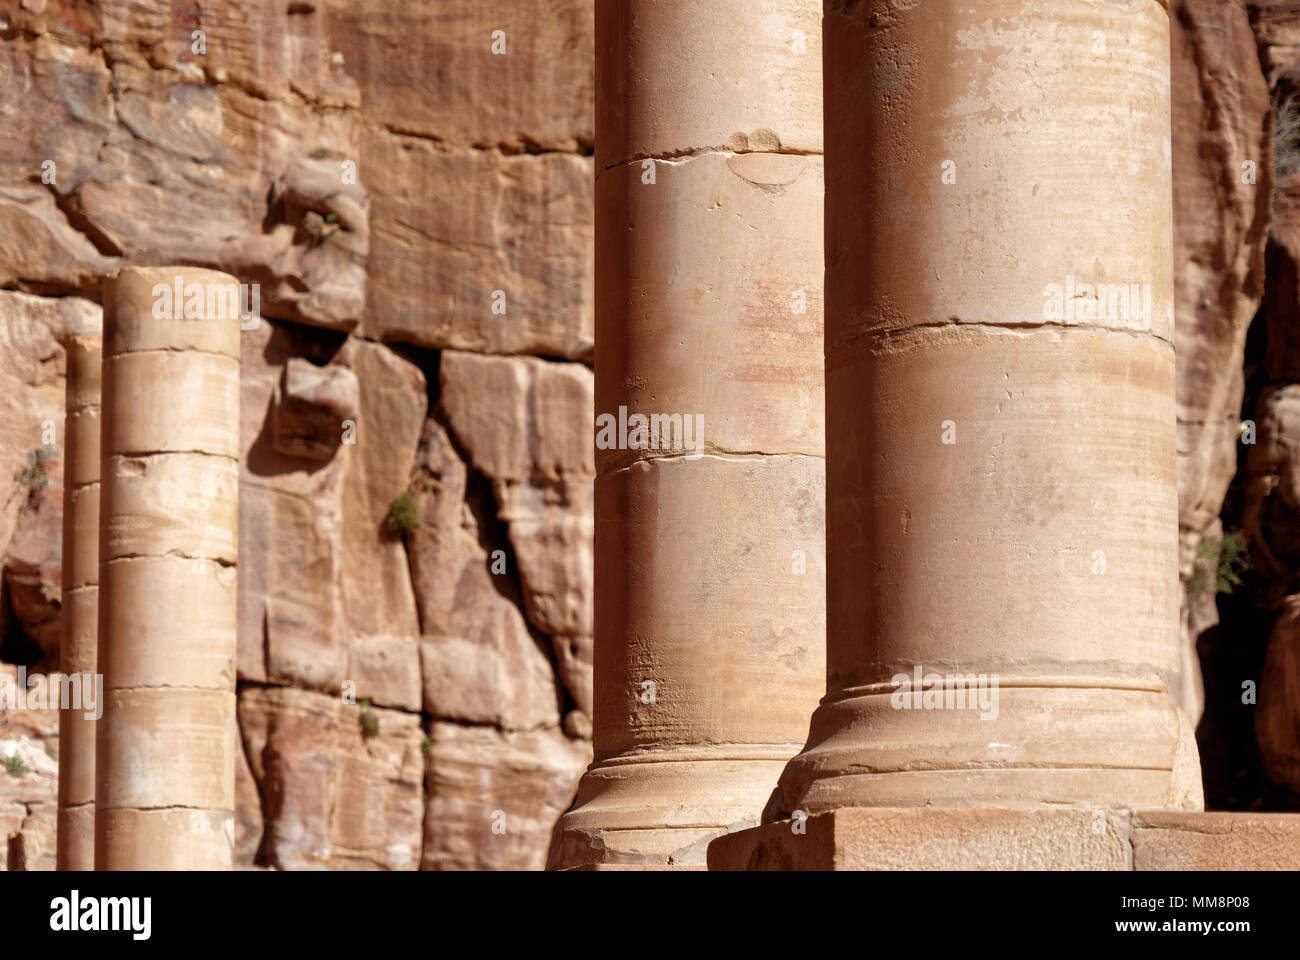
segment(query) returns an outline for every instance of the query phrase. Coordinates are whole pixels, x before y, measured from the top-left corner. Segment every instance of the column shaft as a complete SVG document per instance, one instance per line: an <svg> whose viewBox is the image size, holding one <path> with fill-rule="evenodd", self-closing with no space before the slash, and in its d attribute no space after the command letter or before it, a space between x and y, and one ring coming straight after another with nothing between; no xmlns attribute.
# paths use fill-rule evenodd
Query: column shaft
<svg viewBox="0 0 1300 960"><path fill-rule="evenodd" d="M620 0L597 5L597 362L595 757L552 847L552 867L612 864L703 866L706 839L741 825L756 823L781 768L802 741L824 674L824 436L821 380L822 196L820 109L820 0ZM691 432L680 444L662 437L679 424Z"/></svg>
<svg viewBox="0 0 1300 960"><path fill-rule="evenodd" d="M239 391L239 322L237 281L225 274L190 268L127 269L106 285L103 381L100 667L105 677L105 712L98 731L96 866L101 869L229 868L232 856L236 733L235 694Z"/></svg>
<svg viewBox="0 0 1300 960"><path fill-rule="evenodd" d="M95 708L102 708L102 687L96 690L98 618L101 391L101 336L98 331L74 331L64 339L66 357L65 450L62 593L63 634L60 649L60 671L67 679L69 691L79 692L59 714L59 782L56 864L59 870L89 870L94 868L95 772Z"/></svg>
<svg viewBox="0 0 1300 960"><path fill-rule="evenodd" d="M1110 804L1140 807L1198 807L1201 787L1192 730L1168 693L1179 667L1168 18L1158 1L936 0L922 4L831 1L826 12L827 126L828 695L815 715L807 749L786 769L768 819L844 806Z"/></svg>

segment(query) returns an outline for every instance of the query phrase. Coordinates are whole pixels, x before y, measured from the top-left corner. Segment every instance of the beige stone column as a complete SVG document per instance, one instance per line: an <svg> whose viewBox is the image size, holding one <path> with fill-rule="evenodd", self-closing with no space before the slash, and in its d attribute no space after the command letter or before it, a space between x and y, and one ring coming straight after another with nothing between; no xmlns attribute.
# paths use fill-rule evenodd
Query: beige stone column
<svg viewBox="0 0 1300 960"><path fill-rule="evenodd" d="M235 695L239 386L239 316L228 308L237 281L225 274L190 268L125 269L105 286L99 660L105 679L105 711L98 729L96 867L111 869L229 868L232 854L236 734Z"/></svg>
<svg viewBox="0 0 1300 960"><path fill-rule="evenodd" d="M826 10L828 577L828 694L814 716L809 744L785 771L768 819L851 806L967 805L1199 808L1201 792L1192 730L1168 693L1179 666L1170 141L1169 22L1161 1L935 0L919 4L832 1ZM992 697L959 707L959 675ZM933 674L947 689L926 695Z"/></svg>
<svg viewBox="0 0 1300 960"><path fill-rule="evenodd" d="M574 807L562 820L550 861L553 868L590 865L703 866L707 838L757 821L784 762L797 751L824 680L824 467L821 371L822 212L820 0L619 0L597 4L596 399L597 425L594 761L582 781ZM636 426L651 427L660 416L660 449L642 449ZM691 428L691 444L663 441L665 422Z"/></svg>
<svg viewBox="0 0 1300 960"><path fill-rule="evenodd" d="M94 868L95 776L95 710L102 702L96 691L98 619L101 386L101 330L72 329L63 338L66 354L66 376L62 596L63 633L60 649L60 672L68 677L69 709L61 709L59 721L59 788L56 864L59 870L89 870Z"/></svg>

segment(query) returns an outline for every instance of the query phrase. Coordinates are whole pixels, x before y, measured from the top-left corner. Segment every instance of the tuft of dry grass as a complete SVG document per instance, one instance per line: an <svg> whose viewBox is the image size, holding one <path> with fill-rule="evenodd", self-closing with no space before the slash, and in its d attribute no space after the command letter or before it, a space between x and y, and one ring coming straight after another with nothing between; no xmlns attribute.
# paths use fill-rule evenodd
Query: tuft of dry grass
<svg viewBox="0 0 1300 960"><path fill-rule="evenodd" d="M1300 171L1300 98L1293 95L1278 104L1276 111L1275 150L1275 168L1279 180L1295 172Z"/></svg>

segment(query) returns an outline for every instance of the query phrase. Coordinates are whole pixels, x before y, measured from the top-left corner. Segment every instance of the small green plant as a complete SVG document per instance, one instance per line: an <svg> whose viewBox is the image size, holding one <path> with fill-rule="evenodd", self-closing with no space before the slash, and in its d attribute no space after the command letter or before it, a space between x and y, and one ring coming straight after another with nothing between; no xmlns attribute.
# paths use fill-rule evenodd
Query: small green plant
<svg viewBox="0 0 1300 960"><path fill-rule="evenodd" d="M51 759L57 761L57 756L54 750L50 746L46 745L45 750L46 755Z"/></svg>
<svg viewBox="0 0 1300 960"><path fill-rule="evenodd" d="M379 717L370 710L371 702L369 699L363 699L359 701L361 711L359 719L362 735L367 738L374 736L379 733Z"/></svg>
<svg viewBox="0 0 1300 960"><path fill-rule="evenodd" d="M1232 594L1243 582L1241 575L1250 567L1246 537L1241 532L1236 530L1225 533L1222 538L1204 537L1200 542L1192 575L1188 583L1189 591L1195 593L1214 592L1220 594Z"/></svg>
<svg viewBox="0 0 1300 960"><path fill-rule="evenodd" d="M426 757L432 748L432 741L430 737L426 735L423 739L421 745L421 751Z"/></svg>
<svg viewBox="0 0 1300 960"><path fill-rule="evenodd" d="M309 238L311 247L317 247L327 243L337 237L342 229L337 213L332 212L323 216L315 211L307 211L303 219L302 228Z"/></svg>
<svg viewBox="0 0 1300 960"><path fill-rule="evenodd" d="M26 467L18 477L20 485L27 489L29 497L34 497L49 486L49 478L44 465L46 460L56 457L58 453L57 447L51 445L34 451L28 455Z"/></svg>
<svg viewBox="0 0 1300 960"><path fill-rule="evenodd" d="M7 757L1 764L11 776L20 777L29 772L30 769L22 758L16 754Z"/></svg>
<svg viewBox="0 0 1300 960"><path fill-rule="evenodd" d="M409 492L403 492L392 503L388 512L385 523L388 530L395 534L403 534L416 528L420 521L420 512L417 504Z"/></svg>

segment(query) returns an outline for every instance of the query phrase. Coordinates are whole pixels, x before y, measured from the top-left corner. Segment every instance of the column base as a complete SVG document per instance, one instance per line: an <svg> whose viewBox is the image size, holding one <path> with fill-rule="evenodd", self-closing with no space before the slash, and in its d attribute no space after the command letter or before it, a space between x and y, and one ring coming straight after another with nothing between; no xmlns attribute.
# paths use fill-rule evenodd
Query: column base
<svg viewBox="0 0 1300 960"><path fill-rule="evenodd" d="M705 869L708 843L726 832L757 825L770 792L786 761L782 759L656 759L652 756L636 761L625 758L594 764L583 776L573 808L560 819L552 844L548 869Z"/></svg>
<svg viewBox="0 0 1300 960"><path fill-rule="evenodd" d="M937 690L930 710L922 699L900 701L887 683L829 694L814 713L808 745L784 770L763 817L765 822L859 806L898 808L913 806L1056 807L1197 810L1203 807L1200 769L1193 728L1159 678L1015 677L1004 674L988 693L988 710L979 710L975 693L951 686Z"/></svg>
<svg viewBox="0 0 1300 960"><path fill-rule="evenodd" d="M1115 808L1022 809L981 807L939 808L844 808L798 820L781 821L719 837L708 846L709 870L1300 870L1300 814L1262 814L1138 811Z"/></svg>

